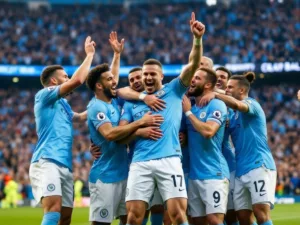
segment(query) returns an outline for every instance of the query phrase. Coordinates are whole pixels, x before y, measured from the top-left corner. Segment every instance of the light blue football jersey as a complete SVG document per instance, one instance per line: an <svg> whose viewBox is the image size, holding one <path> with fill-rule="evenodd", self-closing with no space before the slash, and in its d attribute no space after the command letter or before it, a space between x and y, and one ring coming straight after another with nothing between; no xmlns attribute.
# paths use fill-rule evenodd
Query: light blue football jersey
<svg viewBox="0 0 300 225"><path fill-rule="evenodd" d="M134 104L138 102L139 101L124 101L122 110L121 115L120 121L124 120L129 121L125 118L127 118L127 115L123 113L126 111L126 112L132 107L130 103L133 103ZM135 140L134 140L130 142L128 146L129 146L128 156L128 160L129 164L131 164L133 156L134 148L135 144Z"/></svg>
<svg viewBox="0 0 300 225"><path fill-rule="evenodd" d="M163 88L153 93L158 97L166 102L166 108L162 111L156 112L152 111L152 114L159 114L164 117L164 121L160 127L163 133L163 137L156 141L139 137L135 141L133 157L132 162L146 161L154 159L157 159L174 156L178 156L181 157L181 149L179 139L179 131L181 123L182 111L182 98L187 89L181 82L180 78L175 78L169 83L163 86ZM127 120L129 123L141 119L148 111L152 110L143 102L126 102L124 108L124 112L122 116L122 120Z"/></svg>
<svg viewBox="0 0 300 225"><path fill-rule="evenodd" d="M51 86L41 90L35 95L34 112L36 124L36 130L38 138L37 144L32 157L31 163L37 162L40 158L46 159L52 161L57 164L68 168L72 171L72 150L73 134L72 119L74 114L71 108L66 99L60 97L59 92L60 86Z"/></svg>
<svg viewBox="0 0 300 225"><path fill-rule="evenodd" d="M188 145L182 147L182 167L185 174L188 173L189 173L190 168L190 163L189 152ZM187 135L187 130L186 121L187 119L184 113L182 115L182 119L181 123L180 132L186 133L184 134Z"/></svg>
<svg viewBox="0 0 300 225"><path fill-rule="evenodd" d="M231 138L235 148L236 162L236 176L240 177L245 174L252 170L260 167L263 165L267 168L272 170L276 170L275 163L268 145L267 139L267 135L266 118L263 110L259 104L255 99L249 97L242 101L249 106L249 111L246 113L236 111L230 127Z"/></svg>
<svg viewBox="0 0 300 225"><path fill-rule="evenodd" d="M104 183L113 183L118 182L122 180L127 179L128 175L128 161L127 154L126 145L120 145L113 141L109 141L104 138L98 130L100 126L106 123L111 123L113 127L118 126L121 112L121 108L116 99L112 100L111 104L100 100L95 98L93 98L89 103L87 108L88 114L88 126L92 142L96 145L100 147L102 153L100 157L94 161L90 172L89 181L94 184L98 179Z"/></svg>
<svg viewBox="0 0 300 225"><path fill-rule="evenodd" d="M224 137L222 145L222 151L225 158L229 167L229 171L232 172L236 170L236 165L235 154L234 149L231 143L229 138L230 136L230 129L229 129L232 118L234 118L234 113L232 109L228 108L227 111L228 114L227 114L225 130Z"/></svg>
<svg viewBox="0 0 300 225"><path fill-rule="evenodd" d="M216 133L212 138L206 138L202 136L199 132L195 130L189 119L187 119L188 141L188 145L190 157L190 169L189 178L193 180L220 179L229 178L229 169L226 161L222 153L222 146L224 135L227 113L227 109L225 103L217 99L214 99L205 106L201 108L195 105L193 106L191 110L196 117L203 122L212 121L217 123L221 126Z"/></svg>

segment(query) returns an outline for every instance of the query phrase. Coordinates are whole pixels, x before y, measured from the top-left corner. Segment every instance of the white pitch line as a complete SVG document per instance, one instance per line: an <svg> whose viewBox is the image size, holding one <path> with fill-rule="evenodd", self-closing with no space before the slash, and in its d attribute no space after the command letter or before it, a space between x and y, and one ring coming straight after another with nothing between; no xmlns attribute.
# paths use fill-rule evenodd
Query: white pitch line
<svg viewBox="0 0 300 225"><path fill-rule="evenodd" d="M282 217L276 218L277 217L273 218L275 217L271 218L271 220L286 220L300 218L300 216L291 216L289 217Z"/></svg>

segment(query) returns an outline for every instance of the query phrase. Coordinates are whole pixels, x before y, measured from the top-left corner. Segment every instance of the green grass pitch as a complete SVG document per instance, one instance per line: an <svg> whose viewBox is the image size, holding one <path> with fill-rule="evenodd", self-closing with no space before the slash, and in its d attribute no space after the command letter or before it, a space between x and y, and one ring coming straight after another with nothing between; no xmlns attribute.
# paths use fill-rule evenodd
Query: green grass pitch
<svg viewBox="0 0 300 225"><path fill-rule="evenodd" d="M0 225L40 225L42 216L42 209L38 208L19 208L15 209L0 209ZM272 212L272 219L274 225L300 225L300 204L293 204L289 205L276 205L274 210ZM73 214L72 221L71 225L89 225L88 218L88 208L79 208L81 209L75 208ZM112 225L117 225L119 221L114 221Z"/></svg>

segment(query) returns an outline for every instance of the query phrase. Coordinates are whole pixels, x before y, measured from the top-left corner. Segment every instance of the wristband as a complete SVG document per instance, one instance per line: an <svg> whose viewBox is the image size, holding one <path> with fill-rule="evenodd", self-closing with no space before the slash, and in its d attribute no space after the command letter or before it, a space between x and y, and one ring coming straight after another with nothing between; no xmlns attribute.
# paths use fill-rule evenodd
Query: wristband
<svg viewBox="0 0 300 225"><path fill-rule="evenodd" d="M141 100L144 100L147 95L143 93L142 92L139 96L140 101Z"/></svg>
<svg viewBox="0 0 300 225"><path fill-rule="evenodd" d="M185 112L186 117L188 117L193 114L191 111L186 111L188 112Z"/></svg>
<svg viewBox="0 0 300 225"><path fill-rule="evenodd" d="M195 46L200 46L201 44L201 37L200 39L196 38L195 39Z"/></svg>

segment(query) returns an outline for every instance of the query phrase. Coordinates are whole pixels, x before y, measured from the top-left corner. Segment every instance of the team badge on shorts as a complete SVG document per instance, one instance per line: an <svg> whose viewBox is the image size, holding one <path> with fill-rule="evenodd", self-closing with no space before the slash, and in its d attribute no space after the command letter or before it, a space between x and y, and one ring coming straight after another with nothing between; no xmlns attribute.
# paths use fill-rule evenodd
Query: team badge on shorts
<svg viewBox="0 0 300 225"><path fill-rule="evenodd" d="M55 185L54 184L50 184L47 186L47 190L51 192L53 192L55 189Z"/></svg>
<svg viewBox="0 0 300 225"><path fill-rule="evenodd" d="M106 218L108 215L109 214L107 209L103 208L105 209L103 209L100 211L100 215L102 218Z"/></svg>

